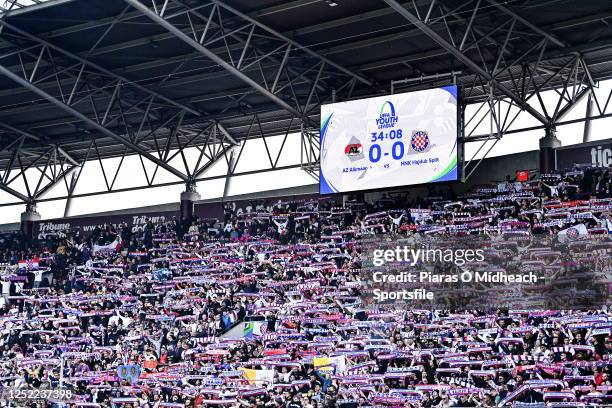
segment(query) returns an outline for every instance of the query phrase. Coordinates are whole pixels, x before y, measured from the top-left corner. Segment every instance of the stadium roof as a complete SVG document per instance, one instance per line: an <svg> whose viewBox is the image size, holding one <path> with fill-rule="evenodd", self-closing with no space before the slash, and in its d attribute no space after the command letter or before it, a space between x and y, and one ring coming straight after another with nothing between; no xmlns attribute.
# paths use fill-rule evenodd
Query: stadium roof
<svg viewBox="0 0 612 408"><path fill-rule="evenodd" d="M482 101L491 95L507 99L545 124L556 119L563 112L544 113L525 103L539 91L572 83L579 85L568 101L570 105L598 81L612 77L612 3L595 0L472 0L419 0L400 2L393 0L212 0L20 0L0 19L0 169L43 165L51 148L69 167L88 159L137 154L167 169L168 152L193 145L198 147L216 140L223 147L209 156L217 160L226 148L248 138L318 128L319 104L389 93L391 81L408 78L407 87L429 87L455 81L463 87L464 102ZM202 172L202 168L187 175L179 171L173 174L184 180Z"/></svg>

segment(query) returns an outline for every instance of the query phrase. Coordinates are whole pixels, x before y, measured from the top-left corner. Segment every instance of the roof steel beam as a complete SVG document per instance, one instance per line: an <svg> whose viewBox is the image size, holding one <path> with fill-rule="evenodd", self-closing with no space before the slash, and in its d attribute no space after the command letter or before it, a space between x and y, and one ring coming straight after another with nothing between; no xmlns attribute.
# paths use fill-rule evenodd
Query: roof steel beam
<svg viewBox="0 0 612 408"><path fill-rule="evenodd" d="M63 54L95 69L110 77L112 77L125 83L128 83L140 91L156 98L169 104L198 116L202 115L198 111L190 107L175 101L155 91L149 89L131 80L105 68L80 56L51 43L43 39L29 33L3 20L0 20L0 26L6 27L15 32L36 42Z"/></svg>
<svg viewBox="0 0 612 408"><path fill-rule="evenodd" d="M261 23L257 20L241 12L218 0L211 0L216 4L231 12L233 14L256 25L271 34L299 49L335 68L351 77L352 77L366 85L371 86L372 82L363 77L317 53L271 28Z"/></svg>
<svg viewBox="0 0 612 408"><path fill-rule="evenodd" d="M43 2L26 6L20 8L9 10L11 11L6 12L6 17L11 17L39 10L46 8L55 6L76 1L77 0L50 0Z"/></svg>
<svg viewBox="0 0 612 408"><path fill-rule="evenodd" d="M563 47L569 45L559 39L555 36L543 30L504 6L498 3L494 0L486 0L491 4L503 12L507 14L531 29L535 32L546 38L550 41L558 46Z"/></svg>
<svg viewBox="0 0 612 408"><path fill-rule="evenodd" d="M201 75L194 75L198 71L194 71L191 76L185 77L181 77L175 80L170 80L163 83L163 86L170 86L175 84L187 84L193 81L197 81L199 77L200 78L208 80L215 81L216 79L214 76L215 74L219 76L226 75L232 75L226 71L217 69L219 68L214 66L212 69L217 68L214 73ZM124 76L126 72L132 72L142 67L149 66L157 66L163 64L173 63L172 58L167 61L157 60L150 63L144 63L137 65L128 65L127 69L120 71ZM512 88L512 84L511 83L512 77L502 76L494 78L501 83L507 86L508 88L513 89L513 92L518 95L523 95L520 91ZM211 116L211 120L218 119L224 117L229 118L229 122L225 122L230 130L232 125L233 124L240 119L236 115L230 118L230 117L230 116L223 114L221 117ZM201 100L207 100L201 98L198 96L193 99L185 97L176 98L176 102L177 101L189 104L195 103ZM487 9L489 11L482 14L478 14L479 19L487 14L491 13L491 11L495 12L497 10L496 16L503 18L505 17L494 7L489 5ZM388 15L396 12L388 7L384 7L386 8L374 10L373 12L368 12L363 14L376 13L380 13L383 11L385 12L381 14ZM78 133L72 134L67 134L72 132L72 130L68 130L66 133L66 137L63 132L62 135L57 135L58 139L64 140L65 137L70 138L74 139L75 136L78 137ZM260 105L258 104L252 108L261 111L264 109L275 109L274 105L270 104ZM232 18L229 13L227 13L228 17L227 22L231 22L231 28L237 27L236 24L240 24L240 19ZM300 28L296 30L292 30L284 34L292 38L296 35L299 35ZM215 47L214 48L212 44L210 50L215 53L220 54L226 48L222 47ZM420 30L416 29L410 30L411 25L403 23L404 24L400 23L396 26L401 27L408 27L407 32L413 31L420 32ZM51 120L46 121L48 122L41 122L42 124L49 123L59 123L63 118L55 117ZM239 52L241 48L234 43L230 43L230 49L234 52ZM390 64L394 61L389 60L389 61L376 62L376 64L372 64L370 65L385 66L386 64ZM473 78L477 76L474 76L469 75L459 79L465 83L471 80L470 78ZM43 82L36 85L46 90L50 93L53 92L44 86L49 84L48 83ZM245 110L247 105L243 105L245 106L233 110L239 116L240 112ZM349 68L359 72L361 68L359 64L355 64L355 65L347 68ZM346 17L347 19L351 19L354 21L358 21L361 14L358 15ZM175 8L168 7L166 14L168 13L168 10L174 10L179 9L179 12L184 13L186 12L178 7L173 7ZM441 48L439 48L437 53L434 54L439 55L449 55L445 50L441 51L440 52ZM274 37L272 36L266 36L261 38L263 42L259 44L266 45L265 40ZM251 95L257 92L246 87L244 92L249 92ZM435 28L438 26L432 26L433 22L428 22L428 24L434 28L438 33L445 34ZM122 135L122 131L116 127L112 129L117 133ZM185 32L184 25L177 23L176 26L182 29L183 32ZM423 4L425 0L417 0L414 2L418 5ZM460 31L462 27L450 26L451 31L455 31L455 27ZM552 26L544 26L544 30L550 31L553 29ZM278 95L280 96L290 103L291 103L290 98L282 95ZM133 10L131 14L138 16L143 16L138 12ZM323 54L327 56L326 51L321 50L317 48L319 54ZM551 50L554 54L558 54L559 52L563 52L563 50L557 50ZM184 56L193 55L199 55L199 53L190 52ZM28 109L28 111L32 111L33 109L37 109L37 105L31 105L31 109ZM13 72L17 72L19 67L10 67ZM178 4L183 2L174 1L170 1L169 4ZM246 15L252 16L256 16L256 12L250 12ZM583 17L581 21L584 20L588 20L590 21L592 17ZM411 9L412 5L406 5L406 2L403 2L406 8ZM428 54L420 54L420 58L421 57L426 59ZM269 68L266 64L262 64L266 72ZM322 23L315 26L325 29L321 26L328 23ZM247 72L248 76L254 77L253 72ZM332 20L332 25L336 24L340 20ZM370 36L375 35L373 31L372 33L364 33L364 35L367 34ZM210 63L206 64L206 60L204 63L208 67L212 67L212 64ZM68 120L72 123L74 123L74 119L69 117ZM472 61L477 61L477 57L476 56L472 57ZM7 110L7 115L11 115L12 110ZM525 8L520 10L526 10L533 6L526 6ZM163 92L162 88L154 88L158 91ZM48 34L54 36L56 31L54 31ZM21 107L17 107L15 112L20 111ZM547 51L544 55L543 61L548 54ZM467 13L471 11L471 9L466 9L465 12ZM351 40L351 45L355 44L360 42L352 42ZM241 138L245 135L237 133ZM526 57L522 62L529 61ZM464 53L467 53L469 55L475 55L471 54L464 50ZM500 94L499 90L498 88L496 95ZM229 97L233 95L228 95L228 100L233 98ZM247 112L251 112L251 108L249 107ZM356 49L351 46L347 49ZM121 149L123 147L117 146L117 149ZM212 96L206 95L206 99ZM105 138L107 142L111 141L107 138ZM206 2L201 2L202 5L206 4ZM29 127L29 122L22 122L23 124L28 123ZM189 30L187 30L187 35L189 35ZM171 34L170 34L171 38L175 37ZM84 54L79 54L87 58ZM168 106L162 106L162 108L166 108ZM125 21L123 19L116 21ZM533 31L531 30L524 30L522 31ZM453 23L452 19L449 24ZM98 22L92 22L92 24L97 23ZM530 33L532 37L534 33ZM368 46L364 44L360 46ZM73 154L72 150L68 150ZM298 4L301 0L295 3ZM47 37L43 36L44 38L49 39ZM399 61L403 58L398 58ZM8 121L9 116L6 116ZM99 50L97 48L94 52ZM176 57L177 59L183 57ZM308 0L304 1L308 3ZM482 20L479 22L482 24ZM480 38L478 35L476 38ZM242 90L238 90L239 93ZM362 92L360 95L364 95ZM74 156L78 158L80 156ZM11 118L11 123L13 123L12 120ZM85 113L89 115L86 111ZM525 13L521 13L526 15ZM229 25L226 27L230 27ZM31 63L32 65L35 63ZM202 83L206 84L205 82ZM253 104L252 102L249 103ZM438 4L438 2L435 3ZM444 28L444 26L441 27ZM308 27L305 28L308 29ZM567 50L564 51L567 52ZM32 145L32 143L29 144Z"/></svg>
<svg viewBox="0 0 612 408"><path fill-rule="evenodd" d="M118 188L110 191L106 190L85 193L73 194L71 198L81 198L123 192L136 191L146 189L171 186L180 185L184 183L183 181L174 181L172 182L164 182L151 185L146 185L134 187ZM269 168L236 172L232 173L232 177L244 176L269 172L303 168L304 164L298 163L300 164L290 164L292 165L279 166L273 169L269 169ZM200 182L216 180L220 180L226 178L228 174L224 173L224 174L198 178L193 181L196 182ZM57 197L44 198L37 201L42 202L48 202L68 199L70 196L63 196ZM19 204L21 203L0 203L0 207L6 207Z"/></svg>
<svg viewBox="0 0 612 408"><path fill-rule="evenodd" d="M106 26L116 22L116 17L112 16L69 26L56 29L46 32L40 34L46 38L50 38L59 37L74 33ZM261 8L248 14L253 17L259 17L277 13L314 3L321 1L319 0L297 0L293 2L267 8ZM118 22L124 23L133 20L141 16L141 12L134 11L125 14ZM44 4L56 2L76 1L77 0L51 0ZM172 10L172 6L168 5L166 13ZM7 15L9 16L13 15L13 11ZM33 11L32 7L27 11ZM418 0L421 2L429 0ZM364 18L367 13L363 13ZM390 14L387 10L386 14ZM154 40L156 37L152 37Z"/></svg>
<svg viewBox="0 0 612 408"><path fill-rule="evenodd" d="M231 144L236 145L240 144L236 141L236 140L228 131L224 126L219 123L216 123L217 127L221 133L223 133L225 139L229 140Z"/></svg>
<svg viewBox="0 0 612 408"><path fill-rule="evenodd" d="M61 154L69 161L74 165L76 166L80 165L74 158L65 151L62 147L58 146L57 145L57 149L60 154Z"/></svg>
<svg viewBox="0 0 612 408"><path fill-rule="evenodd" d="M274 102L288 111L299 117L303 117L299 111L255 81L236 68L190 37L185 34L171 23L164 19L137 0L124 0L138 10L143 14L167 30L202 54L207 57L238 78L249 85Z"/></svg>
<svg viewBox="0 0 612 408"><path fill-rule="evenodd" d="M77 169L81 168L81 165L76 164L63 171L59 174L55 176L55 180L46 185L40 189L36 192L34 194L33 200L36 201L43 197L59 184L66 178L72 174Z"/></svg>
<svg viewBox="0 0 612 408"><path fill-rule="evenodd" d="M389 7L356 15L317 24L291 31L282 35L298 36L333 28L346 24L384 16L396 12ZM327 56L337 53L349 51L396 39L411 37L421 30L407 30L403 32L374 38L375 41L371 40L352 42L349 46L343 45L321 50L320 54ZM358 71L382 68L396 60L400 63L414 61L445 55L446 51L437 51L433 50L429 52L368 63L347 68ZM125 73L136 72L143 69L149 69L182 61L186 58L195 56L200 53L194 53L127 66L121 71ZM109 24L117 18L85 23L42 34L40 35L46 39L57 37ZM168 33L137 40L96 48L90 55L97 55L115 50L133 47L155 40L168 39ZM542 27L546 30L560 30L578 25L600 20L606 17L609 13L605 12L569 20ZM141 15L138 11L127 13L122 21L129 20ZM421 0L414 2L418 6L425 5L430 0ZM252 16L259 15L259 11L246 14ZM0 95L17 90L0 91ZM405 7L410 8L412 4L402 3ZM212 52L219 52L217 48L213 48ZM529 9L538 5L534 5L525 7ZM265 14L267 9L260 10Z"/></svg>
<svg viewBox="0 0 612 408"><path fill-rule="evenodd" d="M405 18L412 23L424 33L452 55L464 64L475 73L483 77L486 81L490 82L512 100L522 109L529 112L535 118L543 124L548 124L548 119L535 109L528 104L521 98L504 85L498 81L488 72L482 67L473 61L441 36L425 23L402 6L395 0L384 0L388 5Z"/></svg>
<svg viewBox="0 0 612 408"><path fill-rule="evenodd" d="M23 194L6 185L2 183L0 183L0 190L2 190L18 198L22 201L26 203L30 202L31 200L30 198Z"/></svg>
<svg viewBox="0 0 612 408"><path fill-rule="evenodd" d="M196 9L187 8L167 17L167 20L176 16L186 15L192 30L181 30L195 36L194 18L205 22L204 34L195 39L205 47L222 39L225 45L211 48L211 52L217 55L228 53L230 63L242 72L251 71L251 75L262 76L263 85L273 94L277 94L286 87L293 87L294 81L299 79L312 84L324 94L331 94L331 90L323 86L323 77L318 77L314 80L307 76L311 69L305 69L301 66L297 68L287 65L287 57L291 54L292 59L302 59L303 55L295 55L297 51L302 51L318 60L315 64L328 66L336 69L352 80L368 81L358 75L297 43L287 37L256 21L249 16L232 9L223 9L229 16L221 17L221 6L211 2L203 6L213 6L208 14L200 12L200 7ZM277 41L281 44L272 51L254 43L254 38L264 38L269 41ZM199 78L217 78L223 74L232 75L228 70L222 70L211 74L197 75L186 78L187 82ZM169 62L185 62L200 54L197 49L193 54L172 58ZM271 70L275 77L274 85L270 87L264 73L270 73ZM285 71L290 79L276 88L279 78ZM204 36L214 28L223 34L220 38L218 33L211 35L212 38L205 41ZM240 52L240 61L235 65L231 52ZM241 27L227 33L224 27L237 24ZM285 55L282 61L274 56L275 52L280 50ZM177 0L168 6L170 7L177 3L186 8L183 1ZM250 25L250 32L247 38L240 37L247 31ZM295 100L298 110L301 109L299 102ZM203 71L213 67L203 66ZM297 7L298 2L294 2L292 7ZM172 83L183 83L183 80L179 80ZM260 32L255 32L256 28L260 28ZM227 42L230 38L236 42ZM170 33L171 39L176 37ZM201 101L197 96L194 100ZM164 86L170 86L168 81ZM305 65L312 66L312 62ZM242 64L243 60L249 63ZM214 21L216 15L218 21ZM245 57L249 55L248 61ZM220 112L224 113L226 108ZM190 12L193 16L189 17Z"/></svg>
<svg viewBox="0 0 612 408"><path fill-rule="evenodd" d="M42 90L35 85L4 67L0 64L0 73L4 75L8 78L33 92L84 123L108 137L113 139L158 165L177 177L185 181L189 180L187 176L165 162L152 155L141 147L133 143L129 140L115 133L109 129L86 116L72 107L66 104Z"/></svg>
<svg viewBox="0 0 612 408"><path fill-rule="evenodd" d="M36 141L40 141L40 138L34 135L29 132L19 129L9 124L3 123L5 122L0 122L0 127L6 128L8 130L34 140Z"/></svg>
<svg viewBox="0 0 612 408"><path fill-rule="evenodd" d="M74 120L68 117L64 117L56 120L32 123L27 125L35 128L49 126L54 126L60 123L70 123ZM387 60L379 61L376 63L376 67L381 67L395 65L412 58L415 56L405 56ZM584 63L591 67L603 64L609 64L611 59L601 59L599 60L589 60ZM249 92L253 93L256 92L250 88L239 88L231 91L228 95L241 95ZM223 93L209 95L205 98L188 99L190 101L207 101L216 98L220 98L225 94ZM512 84L512 78L506 75L495 78L500 82L507 84ZM231 115L225 115L216 118L221 119L231 119ZM441 55L447 52L438 50L433 55ZM26 112L25 107L24 109L17 111L10 110L6 112L15 112L14 115L18 112ZM38 108L32 106L27 108L27 111L32 111ZM363 69L369 69L368 65L364 66L359 66ZM533 63L533 60L528 60L527 63ZM546 60L546 54L544 54L543 60ZM180 80L185 83L189 83L185 80ZM556 86L560 84L555 83ZM268 107L275 105L268 105ZM209 78L212 79L213 75Z"/></svg>

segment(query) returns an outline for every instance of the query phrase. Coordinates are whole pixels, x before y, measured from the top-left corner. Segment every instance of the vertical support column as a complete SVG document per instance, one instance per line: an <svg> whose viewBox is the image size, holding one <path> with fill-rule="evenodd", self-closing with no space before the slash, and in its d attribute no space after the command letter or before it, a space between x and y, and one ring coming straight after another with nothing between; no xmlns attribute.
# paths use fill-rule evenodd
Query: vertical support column
<svg viewBox="0 0 612 408"><path fill-rule="evenodd" d="M234 151L232 150L230 154L230 155L228 163L228 168L225 181L223 194L223 198L226 198L228 194L231 180L231 176L233 172L234 162Z"/></svg>
<svg viewBox="0 0 612 408"><path fill-rule="evenodd" d="M21 214L21 231L27 243L31 242L33 240L34 228L34 223L41 220L40 214L36 211L36 207L35 203L27 203L26 206L26 211Z"/></svg>
<svg viewBox="0 0 612 408"><path fill-rule="evenodd" d="M80 177L81 169L82 171L82 167L83 166L79 167L77 171L73 172L70 183L68 193L68 197L66 201L64 215L64 217L69 217L70 215L72 203L72 196L73 196L76 185Z"/></svg>
<svg viewBox="0 0 612 408"><path fill-rule="evenodd" d="M562 143L556 136L556 129L553 127L546 128L546 133L545 137L541 138L539 142L540 146L540 173L546 173L554 171L556 168L556 148L560 147Z"/></svg>
<svg viewBox="0 0 612 408"><path fill-rule="evenodd" d="M69 217L70 215L72 204L72 195L69 195L66 201L64 213L64 217Z"/></svg>
<svg viewBox="0 0 612 408"><path fill-rule="evenodd" d="M591 119L593 107L593 94L591 91L588 96L588 98L586 108L586 119L584 123L583 143L585 142L589 142L591 138Z"/></svg>
<svg viewBox="0 0 612 408"><path fill-rule="evenodd" d="M194 202L200 200L201 196L197 193L195 184L191 182L187 184L186 191L181 193L180 216L180 220L184 225L192 222L194 212Z"/></svg>

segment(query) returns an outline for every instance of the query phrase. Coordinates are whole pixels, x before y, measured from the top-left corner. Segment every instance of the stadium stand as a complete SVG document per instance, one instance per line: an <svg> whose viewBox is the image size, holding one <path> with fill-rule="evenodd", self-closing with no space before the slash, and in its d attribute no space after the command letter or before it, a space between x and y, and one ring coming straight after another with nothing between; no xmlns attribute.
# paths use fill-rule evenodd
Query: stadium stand
<svg viewBox="0 0 612 408"><path fill-rule="evenodd" d="M174 221L156 224L148 222L142 233L134 234L131 228L98 227L89 237L74 231L59 231L41 236L27 247L17 239L4 240L2 247L2 305L0 321L0 384L13 388L52 389L61 384L70 395L70 407L355 407L359 406L486 407L510 403L517 407L608 405L611 401L610 359L612 322L608 308L586 311L554 310L505 310L494 313L414 310L383 312L360 305L361 237L393 231L400 234L487 234L487 227L527 225L530 233L555 235L572 226L583 234L612 231L612 168L576 168L522 182L510 181L476 188L460 198L450 190L441 190L426 198L411 199L400 194L388 193L374 203L342 202L322 198L268 203L259 199L243 209L227 204L224 220L197 219L186 228ZM120 378L120 366L138 366L138 374ZM456 229L459 217L466 228Z"/></svg>
<svg viewBox="0 0 612 408"><path fill-rule="evenodd" d="M610 357L612 345L612 143L604 123L612 117L612 2L597 0L1 0L0 17L0 216L12 225L0 225L0 408L205 408L509 407L527 408L612 406ZM512 262L494 264L498 274L542 268L541 280L530 285L442 285L436 301L374 302L369 246L426 242L480 245L497 261L507 254ZM412 272L441 266L414 262Z"/></svg>

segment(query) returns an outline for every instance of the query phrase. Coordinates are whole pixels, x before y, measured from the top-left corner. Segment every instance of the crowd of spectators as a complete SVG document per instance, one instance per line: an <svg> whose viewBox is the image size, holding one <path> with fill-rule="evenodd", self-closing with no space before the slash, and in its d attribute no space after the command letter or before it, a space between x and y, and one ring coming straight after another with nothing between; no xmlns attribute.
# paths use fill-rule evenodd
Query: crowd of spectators
<svg viewBox="0 0 612 408"><path fill-rule="evenodd" d="M520 230L530 234L558 235L571 228L579 235L607 235L612 229L612 172L607 169L578 168L558 174L547 174L523 183L509 180L476 188L461 197L442 187L425 197L386 193L371 203L352 196L342 202L327 198L256 202L242 208L227 202L224 220L197 219L185 226L174 220L134 230L130 225L101 226L87 236L78 230L42 235L25 246L15 237L4 237L0 253L2 296L0 300L0 384L3 389L68 389L71 396L45 401L0 399L0 406L107 407L273 407L304 408L377 406L396 407L587 406L612 404L611 364L612 318L606 306L587 311L522 309L489 311L420 310L382 310L362 302L360 271L362 260L360 240L365 236L393 233L404 237L416 234L465 235ZM139 366L138 378L119 378L119 366Z"/></svg>

